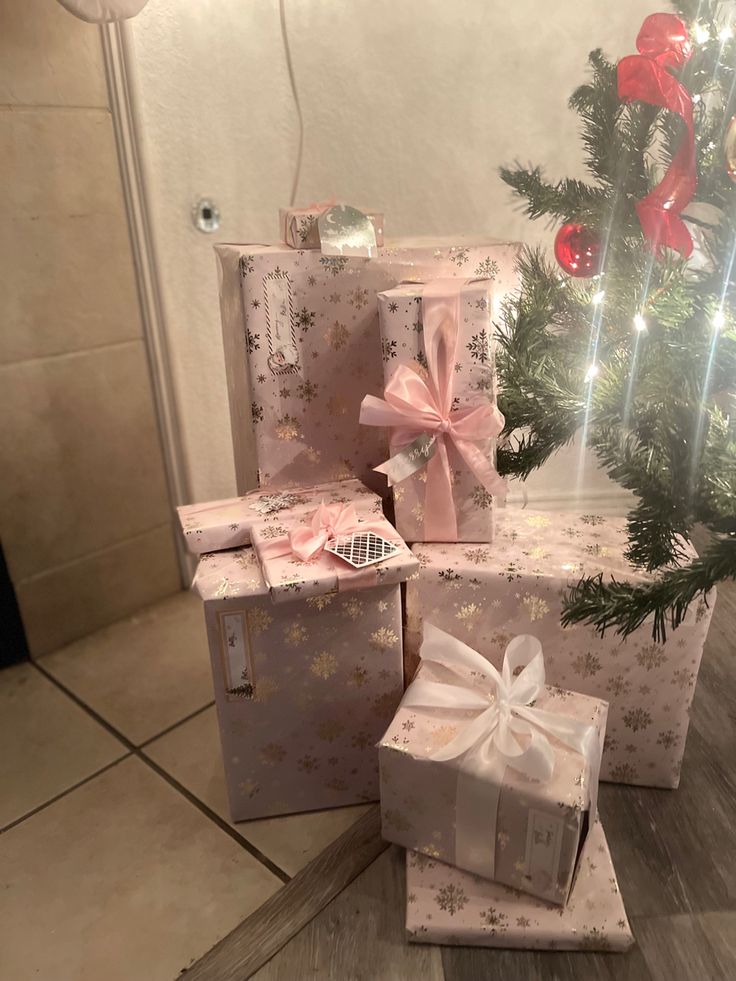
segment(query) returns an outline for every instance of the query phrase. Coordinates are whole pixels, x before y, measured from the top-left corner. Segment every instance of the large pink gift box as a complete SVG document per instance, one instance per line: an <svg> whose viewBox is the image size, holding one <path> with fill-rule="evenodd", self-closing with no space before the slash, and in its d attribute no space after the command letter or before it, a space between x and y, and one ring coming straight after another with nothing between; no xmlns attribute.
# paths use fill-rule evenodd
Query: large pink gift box
<svg viewBox="0 0 736 981"><path fill-rule="evenodd" d="M492 279L498 302L518 284L515 263L520 245L489 240L474 243L404 240L378 248L374 259L324 255L319 250L295 250L285 245L218 245L221 311L237 483L241 493L255 486L303 485L354 477L383 494L386 479L372 470L387 458L388 440L384 430L359 426L359 409L364 394L382 395L384 385L376 293L408 279L423 280L446 276L482 276Z"/></svg>
<svg viewBox="0 0 736 981"><path fill-rule="evenodd" d="M379 742L382 830L385 839L562 906L567 900L580 849L596 807L598 776L607 712L606 702L544 685L543 651L534 637L518 637L508 646L503 674L493 679L487 660L442 631L428 627L418 672L386 733ZM510 742L516 754L505 758L501 748ZM544 771L543 752L551 758L550 772Z"/></svg>
<svg viewBox="0 0 736 981"><path fill-rule="evenodd" d="M396 527L407 542L439 541L490 542L493 538L494 497L491 490L484 486L469 467L452 440L446 440L450 468L452 505L455 513L455 526L452 530L431 528L429 513L424 513L431 470L426 465L393 486ZM451 397L453 413L485 404L488 408L495 405L494 329L492 318L499 307L499 291L493 279L474 279L458 284L456 337L451 362ZM397 374L409 369L426 379L431 370L426 353L427 331L425 309L427 288L424 284L406 283L378 294L384 377L388 391L397 380ZM488 436L474 441L473 445L492 468L495 462L495 438ZM402 448L401 430L395 429L390 432L390 452L396 455ZM502 417L495 412L499 430L503 424Z"/></svg>
<svg viewBox="0 0 736 981"><path fill-rule="evenodd" d="M326 502L314 513L327 515L325 529L341 514L347 515L358 533L368 527L395 545L395 553L364 569L354 569L319 546L326 539L309 513L277 524L278 514L250 530L255 545L202 554L192 586L203 599L223 757L232 817L235 821L369 801L378 799L377 741L395 712L403 691L400 583L416 570L416 560L385 519L370 510L358 512L352 503ZM290 533L296 529L318 551L309 562L290 552Z"/></svg>
<svg viewBox="0 0 736 981"><path fill-rule="evenodd" d="M602 826L598 820L588 834L568 903L565 907L553 906L533 897L442 863L423 854L407 851L407 902L406 925L409 940L415 942L490 947L551 950L626 951L634 942Z"/></svg>
<svg viewBox="0 0 736 981"><path fill-rule="evenodd" d="M406 674L410 679L417 665L423 618L468 643L495 664L508 641L520 632L534 634L543 645L548 683L609 701L609 710L601 779L615 782L665 787L678 786L695 683L716 596L692 605L681 627L668 633L665 644L653 641L651 622L646 622L625 640L609 629L602 638L588 625L561 626L562 598L568 585L575 584L582 574L612 576L621 581L648 581L647 573L630 565L623 556L628 543L625 518L576 513L544 513L506 507L497 517L494 545L431 544L413 546L421 568L407 586ZM683 542L686 558L695 557L695 549Z"/></svg>

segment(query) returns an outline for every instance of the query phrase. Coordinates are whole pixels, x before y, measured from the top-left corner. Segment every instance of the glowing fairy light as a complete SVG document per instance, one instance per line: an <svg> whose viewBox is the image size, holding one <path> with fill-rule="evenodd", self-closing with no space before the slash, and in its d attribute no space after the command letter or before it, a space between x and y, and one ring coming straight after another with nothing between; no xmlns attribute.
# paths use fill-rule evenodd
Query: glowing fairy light
<svg viewBox="0 0 736 981"><path fill-rule="evenodd" d="M647 324L645 319L641 313L637 313L633 319L633 325L636 331L640 333L647 330Z"/></svg>
<svg viewBox="0 0 736 981"><path fill-rule="evenodd" d="M718 35L719 39L723 42L730 40L733 36L733 29L731 25L726 25L719 30Z"/></svg>
<svg viewBox="0 0 736 981"><path fill-rule="evenodd" d="M715 330L718 331L722 330L724 328L726 320L724 312L722 308L719 308L715 313L712 320L712 325Z"/></svg>
<svg viewBox="0 0 736 981"><path fill-rule="evenodd" d="M709 40L710 34L708 27L700 22L696 22L693 28L693 32L695 39L698 44L703 44Z"/></svg>
<svg viewBox="0 0 736 981"><path fill-rule="evenodd" d="M590 384L599 373L599 368L597 364L593 363L588 367L586 372L584 380L586 384Z"/></svg>
<svg viewBox="0 0 736 981"><path fill-rule="evenodd" d="M605 290L600 290L594 294L591 299L591 303L595 306L600 305L603 301L605 297Z"/></svg>

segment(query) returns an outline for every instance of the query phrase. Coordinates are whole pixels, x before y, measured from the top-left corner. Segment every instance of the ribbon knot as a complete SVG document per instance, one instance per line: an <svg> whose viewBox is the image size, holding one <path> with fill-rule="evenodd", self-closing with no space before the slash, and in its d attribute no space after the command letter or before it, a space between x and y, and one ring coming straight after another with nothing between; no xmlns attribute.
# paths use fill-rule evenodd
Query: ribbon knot
<svg viewBox="0 0 736 981"><path fill-rule="evenodd" d="M374 469L388 476L390 487L427 466L424 525L425 539L432 541L457 541L457 521L452 490L452 475L448 452L448 442L452 444L470 470L487 491L499 497L506 497L506 484L481 447L484 442L499 435L504 425L504 417L490 399L453 410L454 374L461 319L460 300L461 280L438 280L425 284L422 297L423 331L428 376L426 380L416 371L406 365L399 365L386 386L383 399L368 394L362 401L360 424L392 428L391 444L400 448L389 460Z"/></svg>
<svg viewBox="0 0 736 981"><path fill-rule="evenodd" d="M351 534L361 527L354 505L350 504L336 504L328 505L323 500L312 516L309 526L300 526L292 530L289 535L289 546L294 555L304 562L311 561L319 556L330 541L339 536Z"/></svg>
<svg viewBox="0 0 736 981"><path fill-rule="evenodd" d="M672 248L686 258L692 253L692 238L680 215L695 193L697 182L692 97L684 86L668 69L682 67L691 56L692 50L686 26L681 19L672 14L655 13L644 20L636 41L638 53L621 59L617 67L618 95L625 102L637 100L670 110L684 121L686 132L661 182L635 206L643 233L652 251L661 257L664 246Z"/></svg>

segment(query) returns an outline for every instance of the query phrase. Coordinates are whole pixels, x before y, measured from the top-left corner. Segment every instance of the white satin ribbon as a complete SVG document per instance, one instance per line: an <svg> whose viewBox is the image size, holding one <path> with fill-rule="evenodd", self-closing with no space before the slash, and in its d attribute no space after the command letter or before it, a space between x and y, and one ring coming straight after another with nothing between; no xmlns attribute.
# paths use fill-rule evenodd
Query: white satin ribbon
<svg viewBox="0 0 736 981"><path fill-rule="evenodd" d="M590 769L590 825L595 820L601 753L600 737L595 725L536 708L532 704L545 686L545 670L541 643L531 635L516 636L506 647L501 672L476 651L431 624L425 623L420 658L453 672L453 681L437 682L417 677L406 691L401 704L405 709L474 711L478 713L449 743L428 755L434 761L459 760L455 833L455 863L492 879L495 869L496 831L498 803L506 766L510 766L530 778L546 783L554 773L555 751L548 737L552 737L582 755Z"/></svg>

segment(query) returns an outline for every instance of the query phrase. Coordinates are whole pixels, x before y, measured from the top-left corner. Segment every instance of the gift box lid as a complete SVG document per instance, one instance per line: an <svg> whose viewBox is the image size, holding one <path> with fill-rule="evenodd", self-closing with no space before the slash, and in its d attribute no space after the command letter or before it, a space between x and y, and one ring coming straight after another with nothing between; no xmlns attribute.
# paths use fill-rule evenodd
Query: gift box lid
<svg viewBox="0 0 736 981"><path fill-rule="evenodd" d="M382 514L361 512L356 509L358 522L348 533L329 540L326 548L321 548L317 557L306 560L293 551L289 537L296 524L284 521L277 525L260 523L252 528L252 541L266 582L274 602L279 603L332 593L369 588L376 585L388 585L403 582L417 571L418 563L409 548ZM316 511L298 525L306 535L310 535ZM336 542L355 565L328 551ZM378 561L370 562L372 557L386 555Z"/></svg>
<svg viewBox="0 0 736 981"><path fill-rule="evenodd" d="M381 513L381 499L356 479L318 484L301 488L277 491L254 490L244 496L179 507L177 511L187 547L190 552L198 554L233 548L250 543L252 529L255 523L272 524L300 519L318 506L322 500L332 503L353 503L361 513Z"/></svg>
<svg viewBox="0 0 736 981"><path fill-rule="evenodd" d="M226 551L208 553L201 556L191 588L205 601L236 599L259 599L268 595L269 591L262 574L254 550L248 546Z"/></svg>
<svg viewBox="0 0 736 981"><path fill-rule="evenodd" d="M618 886L608 844L600 821L596 821L586 840L568 902L565 907L553 906L526 894L460 870L419 853L407 852L407 904L406 925L409 941L529 949L626 951L634 942Z"/></svg>

